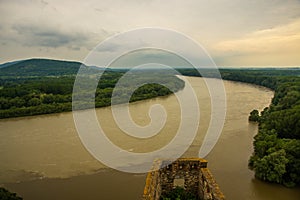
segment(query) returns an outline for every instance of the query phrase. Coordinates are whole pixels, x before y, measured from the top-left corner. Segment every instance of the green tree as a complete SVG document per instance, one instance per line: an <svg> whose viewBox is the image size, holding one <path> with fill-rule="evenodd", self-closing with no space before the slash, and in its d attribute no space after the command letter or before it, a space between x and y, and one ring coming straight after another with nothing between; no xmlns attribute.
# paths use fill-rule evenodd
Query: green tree
<svg viewBox="0 0 300 200"><path fill-rule="evenodd" d="M10 104L16 107L21 107L25 106L26 103L25 100L21 99L23 98L17 97L15 98L14 98L10 100Z"/></svg>
<svg viewBox="0 0 300 200"><path fill-rule="evenodd" d="M41 100L38 98L33 98L29 100L28 103L29 106L37 106L41 104Z"/></svg>
<svg viewBox="0 0 300 200"><path fill-rule="evenodd" d="M286 153L284 149L281 149L281 150L274 152L269 155L262 157L264 158L259 159L255 162L254 163L254 168L256 177L260 178L260 179L272 182L281 183L283 182L283 176L286 172L286 165L289 161L286 157Z"/></svg>
<svg viewBox="0 0 300 200"><path fill-rule="evenodd" d="M259 111L258 110L254 110L250 112L249 121L251 121L258 122L260 117L259 116Z"/></svg>
<svg viewBox="0 0 300 200"><path fill-rule="evenodd" d="M54 95L52 94L45 94L44 96L43 94L42 102L45 104L50 104L54 102Z"/></svg>

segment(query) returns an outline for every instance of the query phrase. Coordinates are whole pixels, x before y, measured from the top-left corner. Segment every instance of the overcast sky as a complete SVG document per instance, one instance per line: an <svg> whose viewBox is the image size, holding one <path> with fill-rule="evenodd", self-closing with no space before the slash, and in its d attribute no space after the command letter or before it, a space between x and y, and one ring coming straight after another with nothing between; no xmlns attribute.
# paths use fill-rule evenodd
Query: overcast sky
<svg viewBox="0 0 300 200"><path fill-rule="evenodd" d="M144 27L158 27L176 30L192 38L202 45L210 54L218 66L300 66L300 0L177 0L87 0L83 1L59 0L0 0L0 63L20 59L36 57L82 61L95 46L108 37L129 30Z"/></svg>

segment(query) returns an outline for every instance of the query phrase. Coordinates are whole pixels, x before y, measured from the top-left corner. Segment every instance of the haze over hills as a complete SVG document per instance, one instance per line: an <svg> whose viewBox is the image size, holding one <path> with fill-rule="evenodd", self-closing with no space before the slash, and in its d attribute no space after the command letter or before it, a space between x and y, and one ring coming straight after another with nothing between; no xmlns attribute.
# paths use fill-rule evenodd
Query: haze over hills
<svg viewBox="0 0 300 200"><path fill-rule="evenodd" d="M40 58L33 58L31 59L21 60L5 63L0 65L0 78L8 77L12 78L13 77L28 77L49 76L57 76L76 75L82 63L73 61L59 60L46 59ZM238 70L251 71L252 73L256 71L260 74L263 70L265 75L286 75L284 76L300 75L300 67L294 68L249 68L251 67L245 68L233 68L227 67L225 68L220 68L220 73L224 72L228 70ZM188 73L182 73L188 68L182 67L184 68L177 67L182 74L188 75ZM92 69L98 70L102 68L91 66L92 72L97 72ZM119 71L123 68L110 68L110 70L115 69ZM203 68L202 70L207 70L207 68Z"/></svg>

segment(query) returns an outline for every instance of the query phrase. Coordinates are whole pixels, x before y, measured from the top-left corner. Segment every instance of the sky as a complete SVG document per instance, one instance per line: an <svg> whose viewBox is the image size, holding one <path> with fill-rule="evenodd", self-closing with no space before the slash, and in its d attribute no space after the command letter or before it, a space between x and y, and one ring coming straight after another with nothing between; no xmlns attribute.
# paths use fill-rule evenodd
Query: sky
<svg viewBox="0 0 300 200"><path fill-rule="evenodd" d="M145 27L159 27L174 30L186 35L201 44L206 50L218 66L300 66L300 0L209 0L87 0L83 1L61 0L0 0L0 63L29 58L47 58L67 60L83 61L92 49L107 38L123 32ZM110 52L115 49L110 48Z"/></svg>

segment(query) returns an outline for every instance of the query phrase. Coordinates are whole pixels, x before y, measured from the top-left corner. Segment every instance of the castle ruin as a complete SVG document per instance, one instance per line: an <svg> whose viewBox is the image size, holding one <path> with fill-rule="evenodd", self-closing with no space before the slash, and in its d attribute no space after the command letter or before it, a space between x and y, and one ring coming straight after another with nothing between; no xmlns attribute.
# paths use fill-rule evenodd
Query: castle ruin
<svg viewBox="0 0 300 200"><path fill-rule="evenodd" d="M183 188L187 192L193 194L200 200L225 200L224 196L209 170L207 167L207 161L203 159L199 158L180 158L173 162L169 160L157 160L154 162L153 169L149 172L146 179L146 184L144 190L143 196L142 200L159 200L162 194L167 193L173 190L174 188L179 187Z"/></svg>

